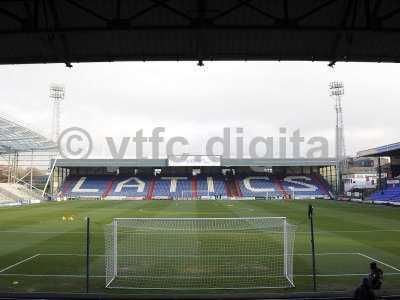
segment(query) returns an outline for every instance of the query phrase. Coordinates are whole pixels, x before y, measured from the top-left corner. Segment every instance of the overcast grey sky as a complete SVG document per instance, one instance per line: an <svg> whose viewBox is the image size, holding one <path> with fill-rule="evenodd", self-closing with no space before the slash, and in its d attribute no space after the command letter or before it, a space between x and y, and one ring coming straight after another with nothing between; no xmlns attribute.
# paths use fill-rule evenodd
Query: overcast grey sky
<svg viewBox="0 0 400 300"><path fill-rule="evenodd" d="M143 129L144 135L149 136L153 127L166 126L166 137L178 135L186 137L190 142L190 146L181 149L192 154L203 154L205 141L212 136L222 136L223 127L244 127L245 144L255 136L270 136L279 138L279 127L287 127L289 137L294 130L300 129L306 141L313 136L325 136L330 142L330 155L333 156L333 146L335 119L333 100L329 98L328 85L331 80L341 80L345 83L344 111L345 131L347 154L354 154L359 150L398 141L399 122L400 66L392 64L352 63L339 63L333 68L327 67L327 63L297 62L206 62L205 67L199 68L195 62L126 62L120 63L105 63L75 64L71 70L60 64L9 66L0 66L0 86L1 112L34 127L44 134L50 134L51 108L49 97L49 84L54 82L66 85L66 98L62 106L62 128L73 126L83 127L94 137L96 153L106 153L104 136L114 136L118 142L122 136L133 136L137 130Z"/></svg>

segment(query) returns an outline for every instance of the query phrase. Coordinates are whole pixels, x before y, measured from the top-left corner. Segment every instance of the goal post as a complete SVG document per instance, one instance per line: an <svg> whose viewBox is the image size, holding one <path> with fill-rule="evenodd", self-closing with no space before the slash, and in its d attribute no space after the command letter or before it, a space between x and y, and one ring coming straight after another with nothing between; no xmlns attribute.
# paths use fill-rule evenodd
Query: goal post
<svg viewBox="0 0 400 300"><path fill-rule="evenodd" d="M241 218L116 218L106 229L105 235L106 255L106 288L137 289L163 289L186 290L213 289L244 289L283 288L294 287L293 276L293 252L295 232L295 226L288 223L286 217L245 217Z"/></svg>

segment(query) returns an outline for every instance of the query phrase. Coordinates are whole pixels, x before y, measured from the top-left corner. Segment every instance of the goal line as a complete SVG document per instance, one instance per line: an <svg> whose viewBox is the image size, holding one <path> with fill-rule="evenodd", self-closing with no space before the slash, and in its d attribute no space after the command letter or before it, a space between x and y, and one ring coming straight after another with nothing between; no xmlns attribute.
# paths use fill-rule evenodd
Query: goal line
<svg viewBox="0 0 400 300"><path fill-rule="evenodd" d="M61 273L50 273L52 272L41 274L31 274L26 271L28 270L32 270L32 265L25 266L25 264L38 264L36 265L46 266L46 262L38 261L38 259L46 259L46 257L56 257L54 256L67 257L85 257L85 254L69 253L38 253L22 259L8 266L0 266L0 277L5 277L9 276L16 277L20 276L21 277L55 278L59 277L64 278L85 278L86 274L81 274L79 269L76 273L68 274L63 274L61 269ZM375 261L386 267L385 276L400 276L400 268L380 258L378 258L359 252L328 252L326 253L316 253L317 257L337 256L341 257L351 255L357 256L366 260L367 261ZM317 277L347 277L364 276L368 275L367 273L359 272L336 272L332 274L317 274ZM93 278L104 280L106 277L102 268L94 268L90 277ZM313 274L302 274L296 271L293 275L294 278L311 277ZM311 256L309 253L293 253L294 257ZM95 257L104 258L106 254L93 254L90 256ZM125 278L133 280L136 277L132 276Z"/></svg>

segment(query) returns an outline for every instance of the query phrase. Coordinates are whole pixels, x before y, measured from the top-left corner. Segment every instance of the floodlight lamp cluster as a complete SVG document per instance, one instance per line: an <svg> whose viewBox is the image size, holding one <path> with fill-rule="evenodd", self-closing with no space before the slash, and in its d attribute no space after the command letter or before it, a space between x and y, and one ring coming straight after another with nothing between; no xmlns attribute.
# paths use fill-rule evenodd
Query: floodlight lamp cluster
<svg viewBox="0 0 400 300"><path fill-rule="evenodd" d="M50 97L54 99L64 99L65 93L65 87L61 85L55 84L51 84L50 87Z"/></svg>
<svg viewBox="0 0 400 300"><path fill-rule="evenodd" d="M344 95L344 86L342 82L332 82L329 84L330 92L331 96L340 96Z"/></svg>

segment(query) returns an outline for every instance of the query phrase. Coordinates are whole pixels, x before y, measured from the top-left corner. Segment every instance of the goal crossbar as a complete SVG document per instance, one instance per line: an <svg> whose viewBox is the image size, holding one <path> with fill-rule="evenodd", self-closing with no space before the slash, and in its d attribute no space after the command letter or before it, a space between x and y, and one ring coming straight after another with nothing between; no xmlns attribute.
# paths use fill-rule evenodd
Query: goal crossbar
<svg viewBox="0 0 400 300"><path fill-rule="evenodd" d="M116 218L112 219L115 221L122 220L166 220L164 221L173 220L194 220L198 221L207 220L252 220L273 219L277 219L286 220L286 217L241 217L227 218L221 217L211 218L207 217L195 218L184 218L186 217L181 218L177 218L173 217L169 218L159 218L155 217L155 218L148 217L145 217L141 218Z"/></svg>

